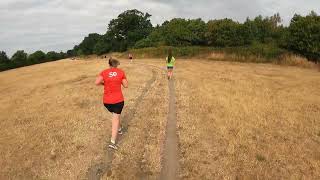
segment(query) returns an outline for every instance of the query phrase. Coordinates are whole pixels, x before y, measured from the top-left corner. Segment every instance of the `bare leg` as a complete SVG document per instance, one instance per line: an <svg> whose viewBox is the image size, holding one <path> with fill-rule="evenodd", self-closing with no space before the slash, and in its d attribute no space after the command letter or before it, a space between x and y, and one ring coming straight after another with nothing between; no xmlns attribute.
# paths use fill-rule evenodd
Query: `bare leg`
<svg viewBox="0 0 320 180"><path fill-rule="evenodd" d="M120 114L113 113L112 122L112 134L111 141L116 142L117 137L118 133L118 131L120 123Z"/></svg>
<svg viewBox="0 0 320 180"><path fill-rule="evenodd" d="M173 74L173 70L169 70L169 78L171 79Z"/></svg>
<svg viewBox="0 0 320 180"><path fill-rule="evenodd" d="M119 120L118 133L119 135L119 129L121 132L122 129L121 116L119 116Z"/></svg>

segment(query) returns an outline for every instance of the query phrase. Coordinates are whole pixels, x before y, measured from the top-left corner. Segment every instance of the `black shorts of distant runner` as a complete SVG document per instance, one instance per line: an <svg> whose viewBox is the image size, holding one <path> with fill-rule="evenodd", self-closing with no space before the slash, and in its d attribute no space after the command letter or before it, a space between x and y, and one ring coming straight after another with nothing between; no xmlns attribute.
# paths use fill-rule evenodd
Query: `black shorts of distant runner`
<svg viewBox="0 0 320 180"><path fill-rule="evenodd" d="M167 66L167 69L171 69L171 70L175 68L172 66Z"/></svg>

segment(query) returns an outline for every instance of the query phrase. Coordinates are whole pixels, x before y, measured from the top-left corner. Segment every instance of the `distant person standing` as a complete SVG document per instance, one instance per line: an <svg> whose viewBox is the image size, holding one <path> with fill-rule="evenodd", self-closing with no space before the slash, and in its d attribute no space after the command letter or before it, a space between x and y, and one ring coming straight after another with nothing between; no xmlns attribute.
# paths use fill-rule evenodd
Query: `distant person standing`
<svg viewBox="0 0 320 180"><path fill-rule="evenodd" d="M172 50L170 48L168 51L168 55L166 59L167 67L167 73L168 71L167 75L169 80L171 79L173 75L173 71L175 63L175 59L172 54Z"/></svg>
<svg viewBox="0 0 320 180"><path fill-rule="evenodd" d="M126 88L128 87L128 82L126 78L125 74L122 70L117 68L120 64L118 60L110 58L108 64L109 62L109 68L102 71L97 78L95 82L96 85L104 85L104 91L103 102L105 107L108 111L112 113L112 132L111 139L110 143L108 147L117 150L118 148L116 144L117 136L118 134L122 134L122 129L120 123L120 117L122 110L124 106L124 98L122 92L122 86Z"/></svg>
<svg viewBox="0 0 320 180"><path fill-rule="evenodd" d="M130 52L128 56L130 60L132 63L133 61L133 56Z"/></svg>

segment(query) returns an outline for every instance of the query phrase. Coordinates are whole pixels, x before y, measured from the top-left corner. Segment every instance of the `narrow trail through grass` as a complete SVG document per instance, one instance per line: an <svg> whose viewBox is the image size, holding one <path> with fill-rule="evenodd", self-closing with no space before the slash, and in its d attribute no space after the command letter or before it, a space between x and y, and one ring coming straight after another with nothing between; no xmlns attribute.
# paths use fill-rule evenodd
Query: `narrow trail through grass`
<svg viewBox="0 0 320 180"><path fill-rule="evenodd" d="M176 99L175 90L174 79L170 80L168 84L169 88L169 110L167 118L166 132L165 135L165 141L163 145L162 159L161 164L161 170L159 179L162 180L174 180L178 179L179 160L178 159L178 141L177 132L176 111ZM165 71L164 69L157 67L159 66L149 65L145 65L147 66L155 68L161 71ZM141 179L145 179L145 177L141 176Z"/></svg>
<svg viewBox="0 0 320 180"><path fill-rule="evenodd" d="M176 102L174 82L173 80L170 80L169 85L169 110L167 122L166 133L164 148L163 157L162 167L160 177L161 180L172 180L177 179L177 172L179 164L178 161L178 140L176 132Z"/></svg>

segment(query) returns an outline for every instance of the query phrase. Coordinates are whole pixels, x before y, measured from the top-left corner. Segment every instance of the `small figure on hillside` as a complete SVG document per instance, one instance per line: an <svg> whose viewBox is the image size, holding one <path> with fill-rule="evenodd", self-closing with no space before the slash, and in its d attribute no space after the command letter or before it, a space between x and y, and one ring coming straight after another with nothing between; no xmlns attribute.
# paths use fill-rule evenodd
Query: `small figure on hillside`
<svg viewBox="0 0 320 180"><path fill-rule="evenodd" d="M172 54L172 50L170 48L168 51L168 56L166 58L167 68L167 72L168 80L172 79L174 66L175 64L175 59Z"/></svg>
<svg viewBox="0 0 320 180"><path fill-rule="evenodd" d="M130 52L128 56L130 60L130 62L133 62L133 56Z"/></svg>
<svg viewBox="0 0 320 180"><path fill-rule="evenodd" d="M112 113L112 131L111 140L109 146L109 148L117 150L118 148L116 144L116 142L118 134L122 134L122 130L120 118L121 113L124 106L124 99L121 86L125 87L123 88L128 88L128 82L126 78L125 72L120 69L117 68L120 64L118 60L111 58L108 60L109 68L102 71L97 78L95 82L96 85L103 85L104 87L104 91L103 102L105 107L108 111Z"/></svg>

